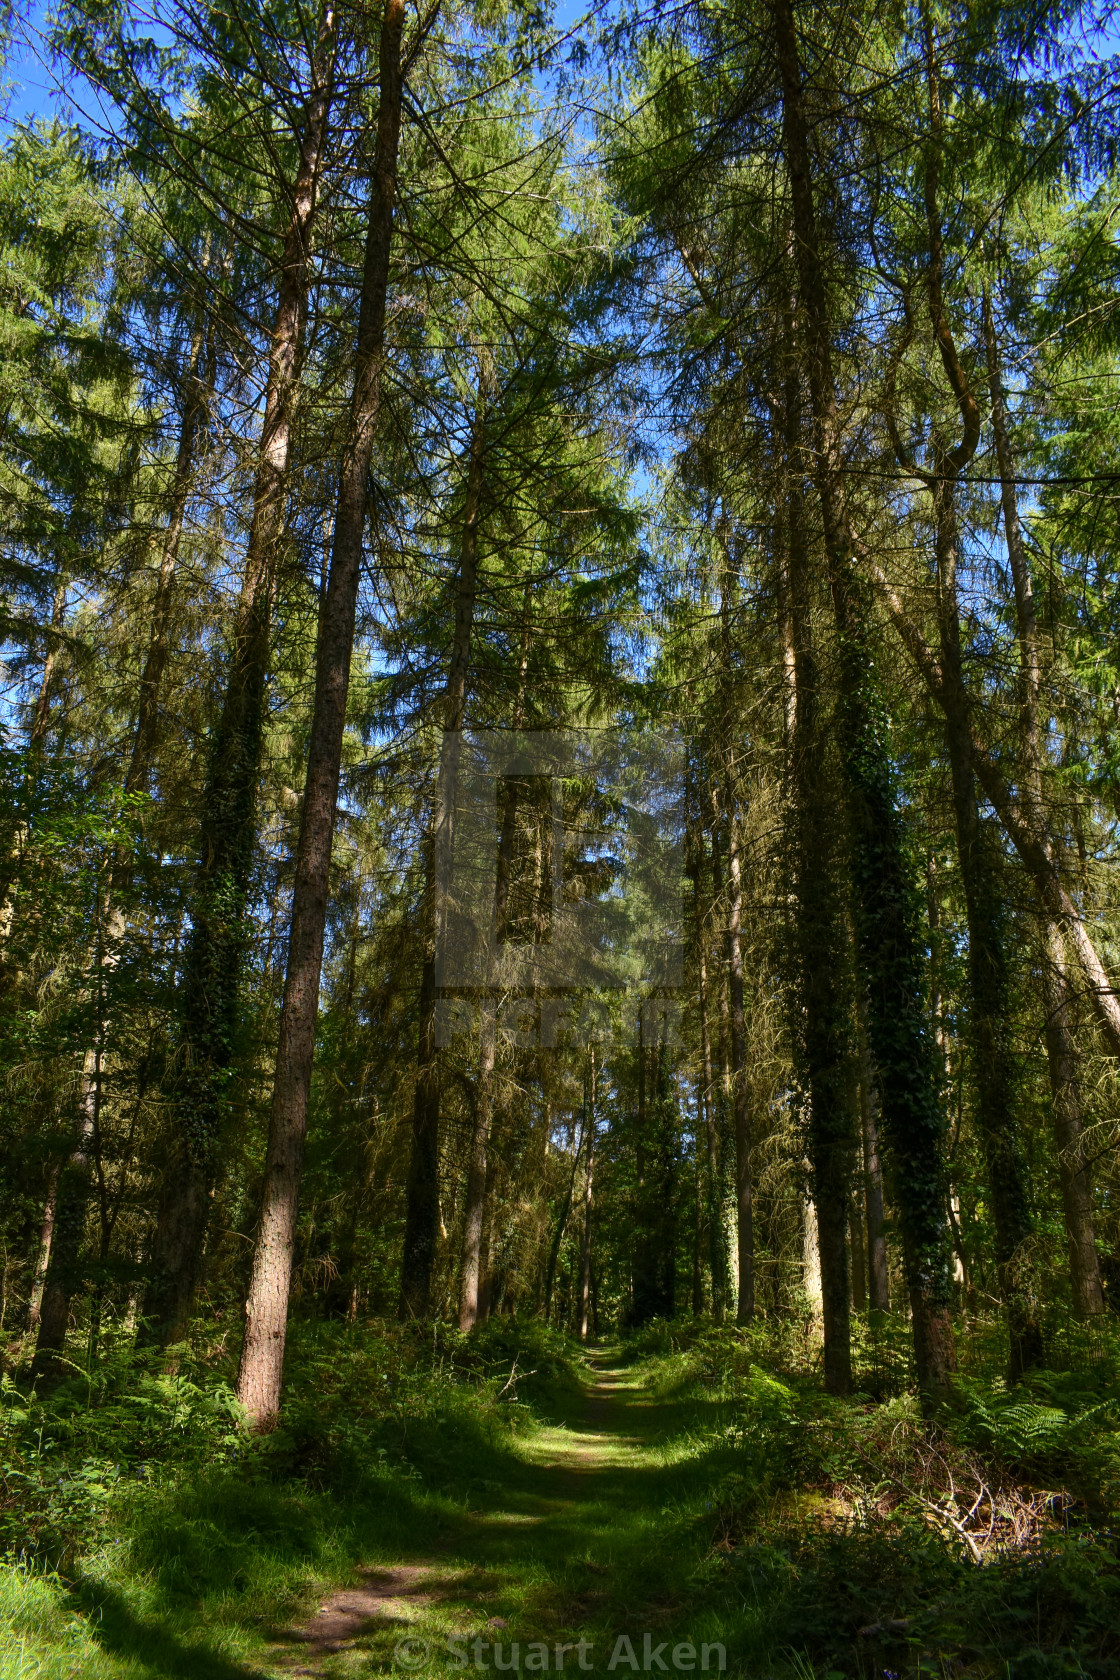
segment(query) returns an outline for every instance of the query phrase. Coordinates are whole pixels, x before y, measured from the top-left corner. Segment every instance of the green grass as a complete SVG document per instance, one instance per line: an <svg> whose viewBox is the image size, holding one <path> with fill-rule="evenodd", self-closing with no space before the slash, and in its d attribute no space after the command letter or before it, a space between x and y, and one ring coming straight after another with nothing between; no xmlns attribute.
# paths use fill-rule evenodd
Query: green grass
<svg viewBox="0 0 1120 1680"><path fill-rule="evenodd" d="M629 1635L640 1663L646 1634L670 1666L675 1645L723 1644L729 1673L784 1678L934 1674L1028 1680L1076 1674L1120 1680L1120 1581L1113 1535L1118 1421L1112 1377L1043 1379L1033 1397L965 1383L955 1413L931 1432L905 1394L877 1402L829 1402L811 1375L758 1364L759 1343L725 1330L596 1350L593 1367L535 1327L499 1326L469 1345L448 1334L420 1347L388 1329L307 1328L295 1341L284 1428L265 1442L247 1442L232 1422L219 1371L200 1364L175 1381L128 1367L38 1408L9 1388L1 1515L12 1561L1 1573L0 1678L247 1680L309 1672L327 1679L403 1671L393 1652L404 1636L428 1643L430 1674L460 1673L447 1641L481 1639L490 1666L496 1641L533 1673L531 1653L584 1639L592 1673L604 1673L619 1635ZM310 1650L294 1636L330 1591L361 1581L363 1570L418 1565L424 1581L337 1652ZM978 1561L944 1514L948 1475L958 1492L987 1476L992 1512L1038 1509L1017 1543L1004 1516ZM508 1385L514 1359L527 1379Z"/></svg>

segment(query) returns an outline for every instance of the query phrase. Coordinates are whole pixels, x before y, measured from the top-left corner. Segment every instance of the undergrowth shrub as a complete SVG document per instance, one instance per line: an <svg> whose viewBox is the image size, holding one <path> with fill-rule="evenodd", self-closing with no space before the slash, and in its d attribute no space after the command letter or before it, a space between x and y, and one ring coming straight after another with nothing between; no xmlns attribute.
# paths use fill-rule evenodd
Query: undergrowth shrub
<svg viewBox="0 0 1120 1680"><path fill-rule="evenodd" d="M176 1517L178 1489L236 1487L230 1502L216 1494L226 1532L235 1507L248 1511L261 1504L252 1487L287 1484L357 1496L389 1478L408 1479L417 1461L449 1482L487 1473L487 1464L529 1417L528 1400L558 1382L575 1383L579 1355L560 1331L507 1319L468 1338L444 1325L419 1333L390 1323L296 1323L290 1337L281 1425L264 1439L247 1435L233 1390L230 1359L203 1344L183 1348L175 1375L162 1370L160 1356L110 1344L94 1366L46 1394L29 1393L6 1375L0 1381L0 1553L70 1574L79 1556L91 1553L124 1523L148 1561L162 1557L169 1580L179 1566L193 1582L227 1570L213 1517L195 1506ZM284 1527L284 1512L270 1504L266 1521ZM172 1546L167 1524L177 1525Z"/></svg>
<svg viewBox="0 0 1120 1680"><path fill-rule="evenodd" d="M748 1326L715 1326L706 1320L653 1321L627 1334L622 1347L627 1360L644 1362L652 1369L661 1362L666 1366L654 1378L663 1387L677 1380L682 1388L691 1380L701 1380L710 1391L718 1391L757 1364L789 1378L821 1378L823 1363L820 1327L808 1299L801 1299L788 1313L768 1318L760 1317ZM852 1315L852 1354L855 1385L860 1391L879 1397L900 1392L914 1381L909 1324L900 1315L864 1313Z"/></svg>
<svg viewBox="0 0 1120 1680"><path fill-rule="evenodd" d="M124 1494L154 1476L166 1478L204 1463L210 1467L234 1462L242 1437L240 1411L229 1383L216 1377L208 1384L157 1370L151 1355L138 1355L130 1370L119 1357L93 1378L67 1381L46 1397L22 1392L6 1373L0 1380L0 1551L25 1561L34 1559L63 1572L71 1567L77 1550L89 1551L100 1543Z"/></svg>
<svg viewBox="0 0 1120 1680"><path fill-rule="evenodd" d="M791 1652L806 1674L879 1676L964 1675L993 1680L1045 1680L1075 1674L1120 1680L1120 1566L1114 1525L1120 1518L1120 1389L1107 1362L1075 1373L1038 1372L1011 1390L998 1375L961 1377L936 1421L924 1419L915 1396L902 1387L879 1400L867 1393L839 1401L824 1394L816 1375L789 1357L791 1340L734 1328L659 1326L642 1336L644 1374L656 1391L683 1403L692 1395L710 1479L704 1514L714 1569L752 1607L757 1636L766 1648Z"/></svg>

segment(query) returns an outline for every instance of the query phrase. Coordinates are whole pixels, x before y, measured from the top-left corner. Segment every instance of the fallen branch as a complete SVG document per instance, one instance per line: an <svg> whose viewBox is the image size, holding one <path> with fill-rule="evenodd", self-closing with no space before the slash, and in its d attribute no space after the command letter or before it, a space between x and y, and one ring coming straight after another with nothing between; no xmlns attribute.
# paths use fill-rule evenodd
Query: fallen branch
<svg viewBox="0 0 1120 1680"><path fill-rule="evenodd" d="M515 1356L509 1377L501 1390L497 1394L496 1399L501 1400L507 1392L515 1383L517 1379L517 1372L518 1360ZM528 1372L522 1373L522 1378L527 1378L536 1374L536 1370Z"/></svg>

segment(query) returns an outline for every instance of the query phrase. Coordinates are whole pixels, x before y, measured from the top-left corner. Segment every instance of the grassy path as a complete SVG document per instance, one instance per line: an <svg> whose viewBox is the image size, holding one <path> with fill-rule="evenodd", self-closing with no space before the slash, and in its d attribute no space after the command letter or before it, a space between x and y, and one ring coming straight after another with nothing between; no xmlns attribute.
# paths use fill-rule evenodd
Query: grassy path
<svg viewBox="0 0 1120 1680"><path fill-rule="evenodd" d="M829 1403L811 1381L786 1387L757 1366L712 1390L713 1367L677 1354L628 1365L618 1349L599 1348L579 1377L560 1367L530 1409L495 1405L494 1383L402 1386L385 1412L362 1365L318 1407L306 1383L282 1430L241 1457L198 1458L146 1486L117 1482L106 1521L66 1573L0 1568L0 1680L357 1680L357 1676L599 1675L724 1673L750 1680L962 1680L1119 1680L1120 1576L1112 1535L1073 1518L1067 1534L1043 1503L1038 1534L974 1566L945 1511L897 1480L925 1476L934 1448L971 1498L972 1463L945 1432L932 1439L911 1401ZM1011 1483L976 1521L993 1524ZM905 1496L883 1507L884 1489Z"/></svg>
<svg viewBox="0 0 1120 1680"><path fill-rule="evenodd" d="M695 1609L697 1569L703 1570L703 1539L686 1517L695 1469L677 1406L654 1399L608 1348L593 1355L586 1390L488 1466L468 1509L446 1514L432 1545L368 1568L353 1588L331 1595L316 1615L277 1648L275 1674L339 1677L380 1671L448 1673L517 1664L519 1672L634 1673L622 1635L630 1640L639 1672L702 1672L702 1645L719 1641L719 1628ZM708 1651L708 1672L719 1672L719 1652ZM687 1407L687 1422L696 1421L696 1401ZM689 1642L697 1646L694 1667L690 1668Z"/></svg>

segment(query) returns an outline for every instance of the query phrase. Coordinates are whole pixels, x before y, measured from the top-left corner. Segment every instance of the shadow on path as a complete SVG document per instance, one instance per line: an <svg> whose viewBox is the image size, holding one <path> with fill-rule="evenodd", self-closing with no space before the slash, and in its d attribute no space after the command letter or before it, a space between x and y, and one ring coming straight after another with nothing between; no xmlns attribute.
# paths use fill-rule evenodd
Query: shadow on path
<svg viewBox="0 0 1120 1680"><path fill-rule="evenodd" d="M492 1645L537 1642L584 1636L594 1647L594 1672L603 1671L617 1631L627 1631L641 1645L643 1634L687 1615L688 1595L679 1532L664 1517L685 1467L673 1437L698 1417L694 1398L684 1407L653 1397L610 1346L591 1350L587 1382L558 1402L551 1418L502 1456L498 1479L485 1483L471 1508L449 1512L437 1548L402 1558L382 1573L389 1589L407 1583L409 1591L382 1590L370 1574L359 1585L326 1600L315 1618L287 1635L289 1655L282 1672L327 1675L354 1672L336 1664L347 1651L368 1653L376 1670L401 1665L400 1650L430 1646L432 1669L441 1670L449 1634L483 1641L483 1667L494 1667ZM302 1646L299 1670L289 1667L293 1643Z"/></svg>
<svg viewBox="0 0 1120 1680"><path fill-rule="evenodd" d="M82 1613L91 1635L105 1651L140 1667L161 1680L267 1680L266 1671L232 1661L206 1645L180 1640L164 1626L137 1616L121 1594L99 1581L80 1580L70 1594L74 1606Z"/></svg>

